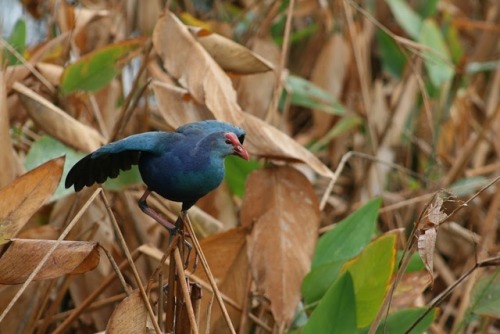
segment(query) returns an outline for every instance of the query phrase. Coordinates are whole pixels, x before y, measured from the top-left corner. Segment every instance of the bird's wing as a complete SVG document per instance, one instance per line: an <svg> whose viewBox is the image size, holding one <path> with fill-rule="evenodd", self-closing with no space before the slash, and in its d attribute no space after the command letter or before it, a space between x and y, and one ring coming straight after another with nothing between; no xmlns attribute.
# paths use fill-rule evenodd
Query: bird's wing
<svg viewBox="0 0 500 334"><path fill-rule="evenodd" d="M199 136L197 135L205 136L217 132L231 132L235 133L239 140L242 145L246 134L244 130L240 128L225 122L213 120L207 120L205 121L195 122L184 125L178 128L176 132L184 134L188 136Z"/></svg>
<svg viewBox="0 0 500 334"><path fill-rule="evenodd" d="M75 191L79 191L85 186L90 186L95 183L102 183L108 178L116 178L121 170L126 170L130 169L132 165L138 164L141 153L146 152L154 154L160 154L166 152L176 141L180 139L178 134L163 132L147 132L130 136L118 141L106 145L83 158L72 167L67 176L64 187L68 188L74 185Z"/></svg>

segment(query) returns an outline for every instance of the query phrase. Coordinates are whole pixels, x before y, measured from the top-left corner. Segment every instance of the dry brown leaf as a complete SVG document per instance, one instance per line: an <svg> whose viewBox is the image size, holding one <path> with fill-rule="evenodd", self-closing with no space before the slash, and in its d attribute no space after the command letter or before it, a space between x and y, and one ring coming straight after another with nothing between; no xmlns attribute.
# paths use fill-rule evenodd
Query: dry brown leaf
<svg viewBox="0 0 500 334"><path fill-rule="evenodd" d="M153 42L155 50L159 54L168 73L178 80L190 93L197 102L204 104L214 114L216 119L225 120L238 126L242 120L241 108L236 101L236 93L229 78L202 46L196 40L176 16L170 12L166 12L157 22L153 35Z"/></svg>
<svg viewBox="0 0 500 334"><path fill-rule="evenodd" d="M434 202L430 204L427 213L427 221L419 231L418 240L418 252L423 262L430 277L431 287L434 281L433 268L433 259L436 245L437 233L437 228L439 227L439 223L447 216L442 210L443 199L439 196L436 196Z"/></svg>
<svg viewBox="0 0 500 334"><path fill-rule="evenodd" d="M43 302L43 297L46 292L44 288L43 281L39 282L33 282L26 288L13 307L2 320L0 328L0 333L5 334L14 333L27 333L31 332L27 330L30 325L29 321L22 321L33 314L29 311L34 309L34 306L40 306ZM16 285L0 285L0 310L5 310L11 301L23 286Z"/></svg>
<svg viewBox="0 0 500 334"><path fill-rule="evenodd" d="M34 227L27 229L21 231L16 237L20 239L35 239L54 240L58 238L61 232L60 230L51 225L39 225Z"/></svg>
<svg viewBox="0 0 500 334"><path fill-rule="evenodd" d="M249 144L249 151L263 157L294 161L300 161L305 163L311 167L317 173L325 177L333 178L333 172L326 166L313 154L287 135L264 121L250 114L244 113L244 120L241 126L247 131L248 135L244 144Z"/></svg>
<svg viewBox="0 0 500 334"><path fill-rule="evenodd" d="M105 140L96 130L77 121L49 101L27 87L19 83L14 83L13 88L18 94L20 100L30 116L37 125L41 129L60 141L68 145L85 152L90 152L95 150L104 144Z"/></svg>
<svg viewBox="0 0 500 334"><path fill-rule="evenodd" d="M63 170L65 157L60 157L49 161L16 179L13 183L0 190L0 244L4 243L9 239L15 236L28 220L49 198L58 186Z"/></svg>
<svg viewBox="0 0 500 334"><path fill-rule="evenodd" d="M147 333L146 321L147 321L148 314L139 290L137 288L117 306L110 318L106 329L106 333L111 334L115 333L120 334L134 334Z"/></svg>
<svg viewBox="0 0 500 334"><path fill-rule="evenodd" d="M41 62L36 64L36 68L51 84L55 86L59 85L61 76L62 75L64 70L63 66L53 64L49 63L43 63Z"/></svg>
<svg viewBox="0 0 500 334"><path fill-rule="evenodd" d="M0 141L2 148L0 151L0 189L14 180L18 172L16 166L15 158L10 137L10 131L9 114L7 108L7 95L4 75L4 71L0 69Z"/></svg>
<svg viewBox="0 0 500 334"><path fill-rule="evenodd" d="M418 251L421 258L424 264L429 275L430 281L432 286L434 280L433 271L433 260L436 242L437 235L437 231L436 227L432 227L427 229L420 234L418 238Z"/></svg>
<svg viewBox="0 0 500 334"><path fill-rule="evenodd" d="M94 242L74 241L62 241L36 276L34 280L41 280L54 278L68 274L80 274L92 270L98 265L100 257L98 247L98 243ZM44 256L53 246L56 241L50 240L16 239L12 239L7 250L0 259L0 267L3 268L0 274L0 284L19 284L24 282L37 266Z"/></svg>
<svg viewBox="0 0 500 334"><path fill-rule="evenodd" d="M150 36L152 34L156 22L163 9L163 5L162 1L158 0L151 0L149 1L141 1L136 3L137 9L137 27L142 35Z"/></svg>
<svg viewBox="0 0 500 334"><path fill-rule="evenodd" d="M168 124L174 129L184 124L194 122L203 119L208 119L212 116L210 112L204 105L200 104L194 100L186 89L166 83L154 80L151 85L152 88L156 97L160 113Z"/></svg>
<svg viewBox="0 0 500 334"><path fill-rule="evenodd" d="M29 56L29 62L34 65L39 62L43 62L52 63L60 65L64 65L67 60L67 54L69 53L71 36L72 36L72 32L63 32L58 36L51 39L36 48Z"/></svg>
<svg viewBox="0 0 500 334"><path fill-rule="evenodd" d="M242 76L236 79L237 81L237 91L239 104L247 112L257 117L264 119L270 105L276 85L276 81L277 77L275 72L269 72L252 75ZM273 42L271 38L255 38L252 42L252 51L264 56L274 64L278 64L279 62L281 52L277 45Z"/></svg>
<svg viewBox="0 0 500 334"><path fill-rule="evenodd" d="M440 222L446 217L446 215L442 210L443 200L442 198L438 196L433 203L429 206L428 213L428 220L431 224L435 226L439 226Z"/></svg>
<svg viewBox="0 0 500 334"><path fill-rule="evenodd" d="M311 259L316 242L320 218L318 199L309 181L298 171L290 167L272 167L253 172L248 179L241 212L241 219L243 227L253 225L251 234L248 238L248 251L252 274L258 290L271 300L271 310L278 324L289 324L301 298L300 288L303 278L310 268Z"/></svg>
<svg viewBox="0 0 500 334"><path fill-rule="evenodd" d="M5 70L5 76L4 74L5 82L8 90L9 89L10 90L12 86L15 82L21 81L27 77L30 73L30 72L26 65L22 64L18 65L16 65L8 66Z"/></svg>
<svg viewBox="0 0 500 334"><path fill-rule="evenodd" d="M241 74L252 74L266 72L274 69L274 65L254 52L230 39L203 28L190 26L189 30L196 39L212 57L223 70Z"/></svg>
<svg viewBox="0 0 500 334"><path fill-rule="evenodd" d="M220 291L233 300L241 307L245 297L247 287L246 283L248 280L248 260L245 239L248 231L244 228L237 228L206 238L201 241L201 246L216 280ZM227 332L227 325L218 306L214 303L211 314L210 333L222 333ZM201 315L200 324L206 327L207 319L207 310L211 297L211 292L203 294L200 315ZM237 327L242 314L229 304L225 303L233 324ZM199 277L208 282L204 272ZM205 328L200 328L201 333L205 332Z"/></svg>

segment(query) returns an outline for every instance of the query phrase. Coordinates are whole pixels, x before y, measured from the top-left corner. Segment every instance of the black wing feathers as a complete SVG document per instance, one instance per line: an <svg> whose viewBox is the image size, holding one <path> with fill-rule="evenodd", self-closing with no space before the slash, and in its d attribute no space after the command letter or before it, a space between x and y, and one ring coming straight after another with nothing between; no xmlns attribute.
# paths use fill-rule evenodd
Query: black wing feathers
<svg viewBox="0 0 500 334"><path fill-rule="evenodd" d="M74 185L75 191L80 191L83 187L92 185L95 183L102 183L109 178L116 178L121 170L129 170L132 165L137 165L142 151L125 151L117 153L102 155L92 159L92 154L88 155L75 164L68 174L65 183L65 187L68 188Z"/></svg>

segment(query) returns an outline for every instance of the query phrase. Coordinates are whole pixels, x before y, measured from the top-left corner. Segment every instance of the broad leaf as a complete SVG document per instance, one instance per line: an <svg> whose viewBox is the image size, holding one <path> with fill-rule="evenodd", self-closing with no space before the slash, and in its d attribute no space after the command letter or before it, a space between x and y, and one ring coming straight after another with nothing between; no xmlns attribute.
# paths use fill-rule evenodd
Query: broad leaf
<svg viewBox="0 0 500 334"><path fill-rule="evenodd" d="M347 264L345 268L351 273L354 284L357 314L357 326L360 328L367 326L373 321L381 306L387 290L392 276L395 264L396 244L396 237L393 233L381 237L369 244L363 252L356 258Z"/></svg>
<svg viewBox="0 0 500 334"><path fill-rule="evenodd" d="M330 231L324 234L319 240L313 257L312 266L313 269L317 267L334 261L349 260L358 254L369 242L375 230L378 214L381 204L381 200L377 198L368 202L349 216L340 222Z"/></svg>
<svg viewBox="0 0 500 334"><path fill-rule="evenodd" d="M354 290L353 281L349 272L345 272L329 289L317 307L313 312L309 320L300 333L304 334L333 333L339 333L346 334L357 333L356 324L356 304L354 294Z"/></svg>
<svg viewBox="0 0 500 334"><path fill-rule="evenodd" d="M95 51L80 58L75 62L67 67L62 75L60 87L63 94L67 95L77 91L89 91L94 92L106 86L118 73L122 65L134 55L137 51L141 49L145 42L145 38L140 38L122 41Z"/></svg>

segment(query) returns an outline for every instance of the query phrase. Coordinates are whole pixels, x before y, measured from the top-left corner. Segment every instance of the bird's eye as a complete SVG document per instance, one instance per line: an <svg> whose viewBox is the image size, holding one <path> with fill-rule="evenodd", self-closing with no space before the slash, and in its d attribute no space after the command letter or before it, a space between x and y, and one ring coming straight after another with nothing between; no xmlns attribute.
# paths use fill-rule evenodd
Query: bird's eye
<svg viewBox="0 0 500 334"><path fill-rule="evenodd" d="M233 143L228 139L226 139L225 142L226 144L230 145Z"/></svg>

